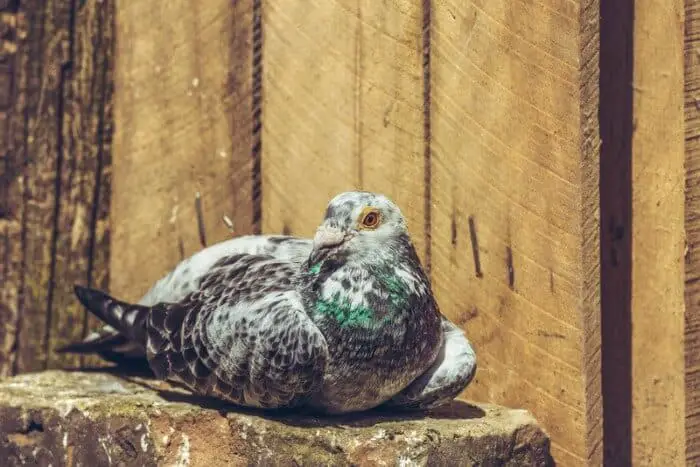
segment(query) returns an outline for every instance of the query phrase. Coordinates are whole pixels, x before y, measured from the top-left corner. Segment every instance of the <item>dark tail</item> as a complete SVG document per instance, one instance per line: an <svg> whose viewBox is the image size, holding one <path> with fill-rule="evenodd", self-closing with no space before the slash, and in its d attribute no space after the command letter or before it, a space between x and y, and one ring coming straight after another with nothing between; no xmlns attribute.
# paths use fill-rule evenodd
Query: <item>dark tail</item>
<svg viewBox="0 0 700 467"><path fill-rule="evenodd" d="M125 345L128 345L129 341L126 337L121 334L112 334L104 336L98 336L91 339L86 339L82 341L74 342L54 350L55 352L62 353L97 353Z"/></svg>
<svg viewBox="0 0 700 467"><path fill-rule="evenodd" d="M125 337L129 340L141 344L145 344L146 340L146 321L151 309L147 306L126 303L118 300L101 291L76 285L74 288L76 296L83 305L92 313L103 321L117 330Z"/></svg>

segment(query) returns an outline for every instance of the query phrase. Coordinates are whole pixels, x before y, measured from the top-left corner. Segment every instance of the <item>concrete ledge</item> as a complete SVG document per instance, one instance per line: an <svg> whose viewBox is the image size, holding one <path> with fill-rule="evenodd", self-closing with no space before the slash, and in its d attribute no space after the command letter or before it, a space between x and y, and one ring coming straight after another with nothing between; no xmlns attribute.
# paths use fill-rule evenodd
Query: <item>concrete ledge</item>
<svg viewBox="0 0 700 467"><path fill-rule="evenodd" d="M551 465L548 438L528 412L484 404L472 405L456 400L450 407L411 416L397 416L388 412L328 418L294 415L273 415L239 409L206 399L193 397L178 387L139 376L120 376L103 372L76 372L48 371L0 380L0 457L5 465L135 466L168 465L186 466L283 465Z"/></svg>

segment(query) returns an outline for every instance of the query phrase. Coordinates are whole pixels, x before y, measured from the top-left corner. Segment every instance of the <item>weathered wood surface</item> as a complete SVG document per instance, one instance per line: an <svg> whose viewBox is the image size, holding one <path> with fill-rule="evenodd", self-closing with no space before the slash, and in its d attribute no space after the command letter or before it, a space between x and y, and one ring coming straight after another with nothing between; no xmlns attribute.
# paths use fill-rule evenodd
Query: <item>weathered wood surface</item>
<svg viewBox="0 0 700 467"><path fill-rule="evenodd" d="M28 32L25 22L18 24L19 15L4 4L0 14L0 65L0 259L0 340L0 375L4 376L12 373L16 360L16 341L19 322L20 296L22 285L23 242L24 198L25 185L24 174L26 151L24 112L28 105L26 92L27 82L27 74L17 72L27 67L27 56L29 52L25 47L18 54L18 44L26 44L25 38Z"/></svg>
<svg viewBox="0 0 700 467"><path fill-rule="evenodd" d="M201 247L195 211L195 194L200 193L208 244L220 241L231 235L220 218L225 214L233 220L237 234L252 233L259 223L259 186L254 177L256 163L254 95L254 16L253 1L212 0L195 4L184 0L167 2L122 2L117 7L117 60L114 109L118 124L115 128L112 205L112 251L119 251L111 260L111 292L127 299L136 300L166 271Z"/></svg>
<svg viewBox="0 0 700 467"><path fill-rule="evenodd" d="M686 310L685 325L685 399L686 461L688 465L696 465L700 463L700 104L700 0L686 0L685 5L685 90L685 189L686 193L685 214L686 243L685 248L685 271L686 275L685 300Z"/></svg>
<svg viewBox="0 0 700 467"><path fill-rule="evenodd" d="M650 465L661 459L668 465L683 465L687 443L689 464L694 466L697 449L692 440L697 437L696 415L692 405L697 323L694 278L697 274L694 232L695 202L693 147L693 121L692 70L697 53L686 54L686 119L689 124L684 135L683 2L638 1L634 2L605 2L601 11L601 186L602 334L604 417L604 465ZM685 221L688 231L688 253L684 272L684 200L687 207ZM693 39L690 29L685 35L687 48ZM684 314L684 288L689 309Z"/></svg>
<svg viewBox="0 0 700 467"><path fill-rule="evenodd" d="M439 0L432 2L431 58L432 210L432 266L434 287L444 313L466 328L479 354L479 370L468 396L531 409L551 433L555 458L565 466L600 462L602 445L600 385L598 170L597 86L598 2L538 2L484 1L458 2Z"/></svg>
<svg viewBox="0 0 700 467"><path fill-rule="evenodd" d="M0 17L3 28L0 58L2 149L0 212L0 246L2 294L0 298L0 374L41 369L50 366L79 363L75 357L56 358L51 352L55 346L84 335L86 314L72 299L72 282L90 283L106 288L108 190L104 180L109 171L110 155L105 146L110 130L108 103L110 88L112 2L91 0L77 4L68 0L3 2Z"/></svg>
<svg viewBox="0 0 700 467"><path fill-rule="evenodd" d="M424 263L428 253L426 209L430 207L425 197L427 176L424 131L423 9L420 3L413 0L395 0L387 2L346 0L335 2L298 0L283 3L263 1L262 84L263 89L262 148L263 231L312 235L323 215L326 204L333 195L349 189L363 189L382 192L393 198L401 207L420 256Z"/></svg>
<svg viewBox="0 0 700 467"><path fill-rule="evenodd" d="M110 183L111 101L113 84L112 69L114 35L113 26L113 2L92 1L75 11L70 64L65 81L61 139L64 155L60 181L58 231L55 253L54 292L49 333L48 359L50 367L79 363L77 356L55 354L53 349L81 338L97 320L86 312L73 295L73 284L86 283L104 289L108 288L108 266L109 238L108 234Z"/></svg>
<svg viewBox="0 0 700 467"><path fill-rule="evenodd" d="M685 457L684 316L684 173L683 50L684 39L683 18L683 1L636 0L634 14L633 132L632 143L632 292L631 296L632 388L632 465L649 465L661 458L666 465L682 465Z"/></svg>

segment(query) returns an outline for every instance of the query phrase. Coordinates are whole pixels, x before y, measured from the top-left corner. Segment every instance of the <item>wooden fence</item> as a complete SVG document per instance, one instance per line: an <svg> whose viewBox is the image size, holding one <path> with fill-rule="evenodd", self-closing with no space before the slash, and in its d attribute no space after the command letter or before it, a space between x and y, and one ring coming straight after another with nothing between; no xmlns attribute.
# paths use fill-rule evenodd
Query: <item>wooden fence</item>
<svg viewBox="0 0 700 467"><path fill-rule="evenodd" d="M700 2L673 0L423 0L285 0L224 0L149 2L102 0L0 1L0 375L87 363L51 350L84 334L92 324L72 296L72 283L88 283L134 301L179 260L201 248L194 199L200 192L208 244L230 236L220 216L228 214L238 234L275 231L311 236L331 195L353 187L384 192L401 204L424 265L429 269L442 311L466 329L479 354L479 372L463 397L530 409L552 435L555 459L562 465L648 463L658 458L671 465L700 462L700 313L700 219L699 72Z"/></svg>

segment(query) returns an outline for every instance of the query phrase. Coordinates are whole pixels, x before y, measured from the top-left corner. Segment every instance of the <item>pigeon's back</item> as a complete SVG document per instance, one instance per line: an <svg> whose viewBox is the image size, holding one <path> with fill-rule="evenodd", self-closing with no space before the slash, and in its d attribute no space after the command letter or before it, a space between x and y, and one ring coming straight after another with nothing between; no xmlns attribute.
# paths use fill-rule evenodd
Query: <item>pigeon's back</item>
<svg viewBox="0 0 700 467"><path fill-rule="evenodd" d="M300 263L308 257L312 247L312 240L291 236L269 235L246 235L220 242L203 249L177 264L168 274L157 281L137 303L141 305L151 306L160 303L173 303L178 302L198 288L201 280L216 263L227 257L240 254L267 255L277 259ZM92 331L83 341L70 344L58 350L60 352L97 353L107 360L120 364L145 364L146 351L143 346L128 339L111 326L106 325Z"/></svg>
<svg viewBox="0 0 700 467"><path fill-rule="evenodd" d="M240 254L267 255L282 260L288 260L294 263L299 263L307 258L311 250L312 240L290 236L254 235L239 237L218 243L202 250L182 261L167 275L155 283L151 289L139 300L139 304L150 306L162 302L175 302L180 300L190 293L197 289L200 280L212 267L216 263L225 257Z"/></svg>

